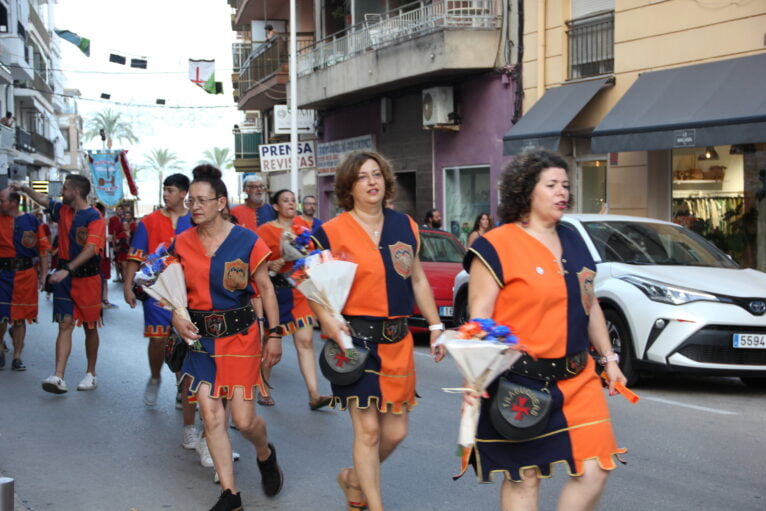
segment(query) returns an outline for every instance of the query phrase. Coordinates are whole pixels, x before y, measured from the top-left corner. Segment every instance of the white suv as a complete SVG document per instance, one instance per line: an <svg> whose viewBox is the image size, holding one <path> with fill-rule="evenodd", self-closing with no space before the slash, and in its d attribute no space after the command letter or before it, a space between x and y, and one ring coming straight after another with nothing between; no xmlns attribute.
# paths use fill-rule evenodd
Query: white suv
<svg viewBox="0 0 766 511"><path fill-rule="evenodd" d="M766 386L766 273L751 269L740 269L729 257L696 233L672 223L648 218L611 215L566 215L561 223L578 231L585 240L597 265L596 292L604 312L614 350L621 355L620 366L631 383L635 383L642 371L685 371L711 375L739 376L746 384L762 388ZM468 318L466 310L468 275L463 270L456 278L453 290L455 308L454 319L458 325Z"/></svg>

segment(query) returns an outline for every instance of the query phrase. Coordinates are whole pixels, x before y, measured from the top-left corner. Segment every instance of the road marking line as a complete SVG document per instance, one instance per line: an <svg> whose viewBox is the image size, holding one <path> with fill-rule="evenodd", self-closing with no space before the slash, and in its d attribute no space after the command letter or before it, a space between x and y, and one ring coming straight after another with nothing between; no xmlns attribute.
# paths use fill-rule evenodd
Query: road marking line
<svg viewBox="0 0 766 511"><path fill-rule="evenodd" d="M680 402L656 397L646 396L642 396L642 399L652 401L688 408L703 411L725 415L739 415L735 412L718 409L695 405L688 404Z"/></svg>

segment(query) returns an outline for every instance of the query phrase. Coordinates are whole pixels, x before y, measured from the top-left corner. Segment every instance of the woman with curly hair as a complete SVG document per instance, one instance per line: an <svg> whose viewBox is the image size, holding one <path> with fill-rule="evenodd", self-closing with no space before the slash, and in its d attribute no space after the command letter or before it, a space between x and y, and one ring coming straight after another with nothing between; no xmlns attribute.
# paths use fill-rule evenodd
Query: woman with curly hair
<svg viewBox="0 0 766 511"><path fill-rule="evenodd" d="M463 266L470 272L468 306L472 317L485 317L510 326L527 351L514 366L499 377L488 388L488 397L481 400L481 411L475 445L463 460L463 471L471 462L481 482L491 482L495 473L503 478L500 501L503 510L536 510L538 504L540 479L550 477L554 463L564 463L570 476L560 495L558 509L575 510L594 510L604 489L609 471L616 467L615 458L627 451L616 444L601 383L588 350L591 344L600 355L609 383L609 393L613 395L615 383L627 381L617 365L618 357L612 350L603 314L593 290L596 267L582 238L573 230L560 224L563 214L572 205L566 163L557 153L539 149L524 152L517 156L502 178L499 216L504 225L490 231L476 240L467 253ZM530 436L509 438L506 425L490 413L494 399L506 399L516 406L516 394L499 391L515 387L527 395L532 391L547 393L551 399L550 412L544 430ZM465 398L469 403L480 397L474 393L468 393Z"/></svg>
<svg viewBox="0 0 766 511"><path fill-rule="evenodd" d="M484 235L488 230L492 228L492 217L487 213L481 213L476 219L473 228L469 234L467 238L466 246L470 247L476 239Z"/></svg>
<svg viewBox="0 0 766 511"><path fill-rule="evenodd" d="M415 404L415 372L413 338L407 327L407 319L416 303L429 325L431 349L437 363L444 357L444 347L432 347L444 327L439 318L431 289L417 255L420 242L417 224L408 216L383 206L394 194L394 175L387 161L379 154L372 152L356 152L349 155L336 169L335 190L338 203L345 211L319 228L313 236L320 247L345 255L358 266L348 298L342 312L346 322L338 321L324 308L313 302L312 307L319 319L323 332L329 339L338 340L341 331L352 336L355 346L365 347L370 351L362 376L355 382L343 385L333 384L333 405L349 412L353 426L353 467L341 469L337 481L346 495L348 510L382 510L380 465L406 436L408 427L408 413Z"/></svg>

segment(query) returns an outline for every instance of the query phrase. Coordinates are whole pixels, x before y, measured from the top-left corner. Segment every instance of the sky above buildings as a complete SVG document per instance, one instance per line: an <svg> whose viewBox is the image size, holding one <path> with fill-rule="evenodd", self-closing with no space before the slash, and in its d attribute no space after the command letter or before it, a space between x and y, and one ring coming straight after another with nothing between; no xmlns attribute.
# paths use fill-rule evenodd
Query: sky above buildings
<svg viewBox="0 0 766 511"><path fill-rule="evenodd" d="M235 38L231 26L231 8L225 0L132 0L128 2L113 0L58 0L53 15L54 28L69 30L91 40L91 55L87 58L76 46L59 39L62 57L60 66L64 73L64 87L78 89L83 96L78 102L79 111L84 120L107 108L121 112L140 140L136 145L124 145L131 163L140 165L153 148L167 148L174 152L185 162L184 169L188 174L195 164L203 158L203 150L228 146L233 153L232 127L241 119L231 94L231 45ZM216 60L216 79L224 84L224 95L209 95L188 80L188 58ZM157 197L157 192L149 189L154 183L149 172L145 172L142 180L147 193L141 196L150 200ZM130 58L145 58L148 62L147 70L129 67ZM127 57L128 65L121 65L109 62L110 52ZM99 149L102 142L97 139L85 143L86 149ZM166 107L156 107L155 103L158 98L166 99ZM99 99L102 93L111 94L111 100Z"/></svg>

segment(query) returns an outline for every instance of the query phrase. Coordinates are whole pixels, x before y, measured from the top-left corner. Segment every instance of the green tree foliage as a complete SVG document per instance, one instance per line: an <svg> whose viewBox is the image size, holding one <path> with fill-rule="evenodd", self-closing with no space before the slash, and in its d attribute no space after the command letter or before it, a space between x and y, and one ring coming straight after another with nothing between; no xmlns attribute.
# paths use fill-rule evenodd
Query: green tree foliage
<svg viewBox="0 0 766 511"><path fill-rule="evenodd" d="M100 130L104 130L108 147L111 148L113 139L119 142L123 140L133 144L137 143L139 139L134 133L130 124L121 119L121 114L110 109L106 109L86 121L85 128L84 139L87 141L100 137Z"/></svg>
<svg viewBox="0 0 766 511"><path fill-rule="evenodd" d="M154 148L145 158L140 170L151 170L157 174L159 186L159 197L158 202L162 204L162 184L167 173L183 169L183 163L175 153L165 148Z"/></svg>
<svg viewBox="0 0 766 511"><path fill-rule="evenodd" d="M213 147L212 149L203 151L203 160L199 163L209 163L221 170L228 169L233 167L233 157L229 147Z"/></svg>

